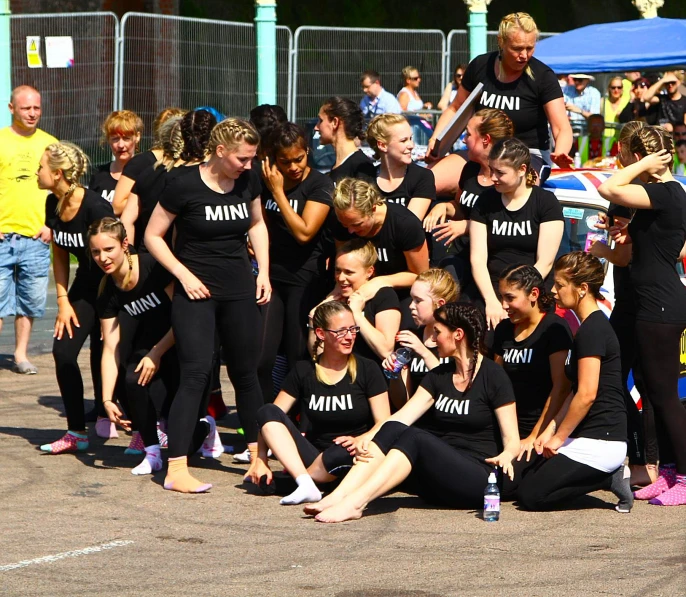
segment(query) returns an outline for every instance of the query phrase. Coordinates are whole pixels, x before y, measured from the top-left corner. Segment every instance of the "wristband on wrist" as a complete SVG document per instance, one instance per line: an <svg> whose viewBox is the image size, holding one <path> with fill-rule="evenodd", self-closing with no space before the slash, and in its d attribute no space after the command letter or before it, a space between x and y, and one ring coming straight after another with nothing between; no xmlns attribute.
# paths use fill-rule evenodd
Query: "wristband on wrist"
<svg viewBox="0 0 686 597"><path fill-rule="evenodd" d="M68 297L68 294L60 294L62 295L57 295L57 299Z"/></svg>

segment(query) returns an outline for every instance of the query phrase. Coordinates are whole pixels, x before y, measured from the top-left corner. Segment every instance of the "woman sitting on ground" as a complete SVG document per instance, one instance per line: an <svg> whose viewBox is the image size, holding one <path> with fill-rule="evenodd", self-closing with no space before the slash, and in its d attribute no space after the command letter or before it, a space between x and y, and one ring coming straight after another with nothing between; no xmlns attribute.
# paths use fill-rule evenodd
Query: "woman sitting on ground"
<svg viewBox="0 0 686 597"><path fill-rule="evenodd" d="M514 392L507 375L499 365L483 356L482 342L485 329L483 317L475 306L463 303L449 303L435 310L434 336L440 357L451 357L452 362L438 367L428 373L411 399L383 425L377 425L356 443L356 464L337 489L318 504L306 508L306 512L312 514L321 522L338 522L359 518L369 502L387 493L409 478L418 495L431 503L454 508L478 508L483 504L483 493L490 471L497 466L512 478L512 461L519 452ZM421 418L422 429L413 425Z"/></svg>
<svg viewBox="0 0 686 597"><path fill-rule="evenodd" d="M257 413L259 429L257 455L244 479L262 486L272 484L272 474L268 464L267 452L269 448L299 485L295 491L281 500L282 506L319 501L322 495L316 484L334 481L346 474L352 465L355 452L354 446L356 438L387 419L390 413L385 381L379 367L369 360L352 354L355 341L360 329L355 323L352 312L348 306L338 301L330 301L317 307L312 322L316 340L313 361L300 361L283 383L281 391L273 404L266 404ZM310 424L310 429L305 437L286 414L299 402L301 414L305 414Z"/></svg>
<svg viewBox="0 0 686 597"><path fill-rule="evenodd" d="M581 322L567 360L566 373L572 384L572 392L552 421L533 443L537 453L542 454L523 475L517 494L519 505L526 510L548 510L572 499L600 489L611 490L620 498L616 508L619 512L629 512L634 502L629 483L629 470L623 464L627 452L626 433L627 418L622 386L620 351L619 343L609 321L597 304L605 275L601 262L592 255L578 251L560 257L555 264L553 293L559 306L573 311Z"/></svg>

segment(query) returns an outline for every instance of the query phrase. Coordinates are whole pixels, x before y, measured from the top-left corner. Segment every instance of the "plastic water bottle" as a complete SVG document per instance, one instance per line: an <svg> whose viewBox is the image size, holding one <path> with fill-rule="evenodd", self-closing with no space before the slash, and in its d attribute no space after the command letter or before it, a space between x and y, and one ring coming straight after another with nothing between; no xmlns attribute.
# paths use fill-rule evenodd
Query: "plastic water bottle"
<svg viewBox="0 0 686 597"><path fill-rule="evenodd" d="M574 157L574 168L577 169L581 168L582 163L581 162L581 157L579 153L580 152L577 152Z"/></svg>
<svg viewBox="0 0 686 597"><path fill-rule="evenodd" d="M384 369L384 373L387 379L397 379L403 367L410 362L412 355L411 349L403 346L391 354L394 365L392 370Z"/></svg>
<svg viewBox="0 0 686 597"><path fill-rule="evenodd" d="M489 474L487 485L484 492L484 501L483 520L487 522L499 521L500 507L500 492L497 483L496 471L495 470Z"/></svg>

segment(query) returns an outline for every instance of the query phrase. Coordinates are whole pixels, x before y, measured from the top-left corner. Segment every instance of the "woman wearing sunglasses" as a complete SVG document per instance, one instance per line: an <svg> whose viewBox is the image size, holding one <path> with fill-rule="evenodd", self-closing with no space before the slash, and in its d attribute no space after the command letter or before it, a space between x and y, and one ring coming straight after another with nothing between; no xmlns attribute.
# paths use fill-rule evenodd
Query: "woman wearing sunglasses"
<svg viewBox="0 0 686 597"><path fill-rule="evenodd" d="M466 69L466 65L462 64L458 64L455 69L452 81L447 84L440 100L437 105L438 110L445 110L452 102L456 96L462 80L463 75Z"/></svg>
<svg viewBox="0 0 686 597"><path fill-rule="evenodd" d="M318 306L313 315L312 328L316 338L312 361L300 361L283 382L282 388L274 403L263 406L256 415L259 428L257 455L244 479L266 489L272 484L272 473L269 467L267 454L269 448L295 480L298 486L294 492L281 499L282 506L321 501L322 495L316 484L331 482L345 475L352 466L355 453L355 439L389 417L390 411L385 380L378 366L371 361L353 354L353 347L360 329L349 306L339 301L329 301ZM305 414L310 426L305 437L286 414L299 402L301 416Z"/></svg>
<svg viewBox="0 0 686 597"><path fill-rule="evenodd" d="M433 106L431 102L423 102L421 97L418 92L418 88L421 82L421 77L417 68L413 66L407 66L402 69L401 73L405 86L397 93L397 98L403 111L410 111L414 112L424 109L432 109Z"/></svg>
<svg viewBox="0 0 686 597"><path fill-rule="evenodd" d="M601 113L604 117L605 123L620 123L620 115L629 103L630 99L630 95L624 95L622 77L617 75L611 79L608 85L607 94L601 101ZM604 138L611 138L616 141L619 136L620 126L611 126L604 129Z"/></svg>

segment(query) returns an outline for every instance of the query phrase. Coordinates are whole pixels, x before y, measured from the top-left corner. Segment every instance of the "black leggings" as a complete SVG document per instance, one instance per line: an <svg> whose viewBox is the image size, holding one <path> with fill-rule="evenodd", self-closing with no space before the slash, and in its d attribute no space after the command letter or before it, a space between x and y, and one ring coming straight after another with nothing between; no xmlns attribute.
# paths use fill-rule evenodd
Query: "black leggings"
<svg viewBox="0 0 686 597"><path fill-rule="evenodd" d="M305 438L288 416L277 406L273 404L266 404L257 412L257 421L260 429L269 422L277 422L283 424L287 429L295 442L300 458L307 469L321 453L324 466L329 474L338 477L342 477L349 471L353 464L353 458L344 447L334 444L322 451Z"/></svg>
<svg viewBox="0 0 686 597"><path fill-rule="evenodd" d="M536 461L524 473L517 492L517 498L518 504L522 509L536 511L548 510L565 502L600 489L609 489L613 473L607 473L575 461L562 454L558 454L549 459L536 455Z"/></svg>
<svg viewBox="0 0 686 597"><path fill-rule="evenodd" d="M316 279L308 286L296 286L277 281L272 281L272 294L270 302L262 308L263 330L262 351L258 371L264 402L273 402L276 394L272 375L277 355L283 339L283 351L286 357L289 369L293 368L297 361L307 358L307 325L309 311L325 297L324 283Z"/></svg>
<svg viewBox="0 0 686 597"><path fill-rule="evenodd" d="M621 350L622 379L627 413L627 427L628 435L627 454L631 465L656 464L658 459L654 417L652 407L648 400L643 399L643 413L641 413L629 391L627 383L629 373L633 371L634 382L641 396L645 396L645 388L640 370L640 364L636 357L635 313L615 310L611 313L610 322L617 336Z"/></svg>
<svg viewBox="0 0 686 597"><path fill-rule="evenodd" d="M200 411L210 382L215 344L215 329L218 330L221 343L226 359L228 375L234 388L239 418L249 444L257 441L256 414L263 402L257 375L257 365L260 352L261 330L260 314L254 297L231 301L219 301L214 299L190 300L183 292L174 294L172 306L172 322L180 368L180 386L170 409L168 425L169 458L183 457L188 453L198 416L205 416Z"/></svg>
<svg viewBox="0 0 686 597"><path fill-rule="evenodd" d="M96 403L102 407L101 363L102 347L100 324L95 307L95 296L91 293L82 293L76 282L69 292L69 300L75 312L79 323L79 327L72 325L72 337L70 338L65 328L61 341L54 338L52 351L55 363L57 381L66 411L68 431L83 431L86 427L84 409L84 385L78 361L79 354L86 340L90 335L90 367Z"/></svg>
<svg viewBox="0 0 686 597"><path fill-rule="evenodd" d="M410 482L418 496L431 503L456 508L478 508L483 506L483 494L491 468L481 459L474 455L454 448L436 436L426 431L397 422L392 421L384 424L374 437L373 441L385 455L392 449L400 450L409 460L412 468Z"/></svg>
<svg viewBox="0 0 686 597"><path fill-rule="evenodd" d="M160 369L146 386L142 386L137 383L141 372L134 372L142 358L147 355L150 349L141 349L134 352L126 366L126 392L132 413L145 446L151 446L159 443L157 432L157 423L158 417L168 411L172 400L179 387L179 365L176 351L173 347L163 355L160 364Z"/></svg>
<svg viewBox="0 0 686 597"><path fill-rule="evenodd" d="M660 461L664 464L676 463L678 474L686 474L686 411L680 403L678 392L678 386L680 354L680 338L685 326L680 324L665 324L638 320L635 324L637 351L645 386L645 398L651 403L654 410Z"/></svg>

